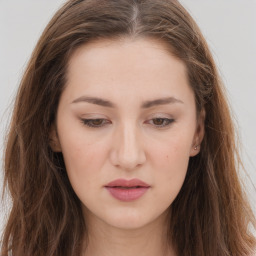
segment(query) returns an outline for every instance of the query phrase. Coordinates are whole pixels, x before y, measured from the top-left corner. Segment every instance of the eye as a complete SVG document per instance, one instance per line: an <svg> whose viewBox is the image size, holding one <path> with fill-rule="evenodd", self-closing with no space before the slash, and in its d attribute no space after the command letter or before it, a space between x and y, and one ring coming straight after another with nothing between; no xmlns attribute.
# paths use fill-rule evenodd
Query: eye
<svg viewBox="0 0 256 256"><path fill-rule="evenodd" d="M169 126L170 124L174 122L174 119L164 118L154 118L150 120L147 122L157 127L158 128Z"/></svg>
<svg viewBox="0 0 256 256"><path fill-rule="evenodd" d="M87 126L90 127L95 128L99 128L104 126L110 123L111 122L105 119L98 118L96 119L81 119L82 123Z"/></svg>

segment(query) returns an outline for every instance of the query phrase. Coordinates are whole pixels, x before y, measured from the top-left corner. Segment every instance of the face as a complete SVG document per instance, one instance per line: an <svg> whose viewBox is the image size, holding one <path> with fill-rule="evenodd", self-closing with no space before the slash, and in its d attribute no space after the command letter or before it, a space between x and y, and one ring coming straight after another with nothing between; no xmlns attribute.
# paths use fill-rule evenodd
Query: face
<svg viewBox="0 0 256 256"><path fill-rule="evenodd" d="M81 202L86 219L93 221L99 220L111 226L128 229L141 227L160 218L165 214L179 192L183 183L187 170L189 158L198 153L203 135L203 117L197 117L194 94L188 83L185 65L167 51L162 43L147 39L127 40L119 41L100 41L85 45L79 48L72 56L69 63L66 88L61 96L57 112L56 129L51 135L54 142L52 146L54 151L62 151L69 179L74 190Z"/></svg>

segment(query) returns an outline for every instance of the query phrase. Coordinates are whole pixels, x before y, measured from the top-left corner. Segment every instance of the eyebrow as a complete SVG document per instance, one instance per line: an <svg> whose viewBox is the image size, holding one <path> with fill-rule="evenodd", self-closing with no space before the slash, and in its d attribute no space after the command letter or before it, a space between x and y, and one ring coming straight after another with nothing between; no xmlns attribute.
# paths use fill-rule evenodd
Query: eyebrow
<svg viewBox="0 0 256 256"><path fill-rule="evenodd" d="M161 105L176 103L181 103L183 104L184 102L174 97L168 97L166 98L161 98L153 100L147 101L144 102L141 107L144 108L149 108L154 106Z"/></svg>
<svg viewBox="0 0 256 256"><path fill-rule="evenodd" d="M107 100L101 98L85 96L82 96L78 98L73 101L72 104L75 103L85 102L98 105L106 107L111 107L111 108L115 107L115 104L114 104Z"/></svg>
<svg viewBox="0 0 256 256"><path fill-rule="evenodd" d="M101 106L113 108L117 106L113 103L105 99L96 97L82 96L72 101L72 105L74 103L79 103L84 102L99 105ZM174 97L165 97L167 98L162 98L146 101L142 103L141 108L149 108L154 106L161 105L177 103L184 103L184 102Z"/></svg>

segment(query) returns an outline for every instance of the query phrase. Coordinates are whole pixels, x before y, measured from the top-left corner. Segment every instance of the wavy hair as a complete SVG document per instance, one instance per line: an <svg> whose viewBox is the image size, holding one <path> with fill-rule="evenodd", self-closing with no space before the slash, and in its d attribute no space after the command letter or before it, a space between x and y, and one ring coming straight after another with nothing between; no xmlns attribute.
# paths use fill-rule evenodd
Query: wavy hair
<svg viewBox="0 0 256 256"><path fill-rule="evenodd" d="M167 45L170 52L185 63L189 82L194 92L198 112L204 108L206 112L204 139L201 146L201 152L190 160L186 177L180 192L170 207L168 240L174 244L177 255L195 256L251 256L256 241L248 226L256 228L255 218L245 196L237 174L240 162L229 108L217 70L207 44L195 22L177 0L69 0L57 12L46 27L33 52L23 77L17 94L6 147L4 164L5 186L10 191L12 206L8 221L3 234L1 250L1 256L13 255L18 256L81 256L83 243L88 235L79 200L68 181L62 154L52 152L50 145L50 129L55 120L60 95L65 88L67 66L71 55L79 47L89 42L104 39L119 39L124 37L157 39Z"/></svg>

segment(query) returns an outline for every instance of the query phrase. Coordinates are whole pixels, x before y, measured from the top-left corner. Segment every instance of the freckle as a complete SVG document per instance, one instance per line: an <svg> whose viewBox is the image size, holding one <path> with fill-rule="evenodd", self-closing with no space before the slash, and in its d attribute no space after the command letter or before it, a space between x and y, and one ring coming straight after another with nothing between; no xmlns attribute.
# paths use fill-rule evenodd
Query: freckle
<svg viewBox="0 0 256 256"><path fill-rule="evenodd" d="M169 158L168 154L167 156L166 154L166 158Z"/></svg>

